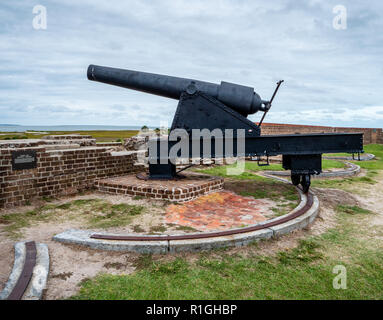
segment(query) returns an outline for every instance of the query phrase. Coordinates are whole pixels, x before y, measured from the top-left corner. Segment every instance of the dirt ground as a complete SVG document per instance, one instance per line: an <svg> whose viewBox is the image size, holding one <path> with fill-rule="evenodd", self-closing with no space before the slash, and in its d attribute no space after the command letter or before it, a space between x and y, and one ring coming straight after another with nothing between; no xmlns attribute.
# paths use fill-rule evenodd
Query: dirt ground
<svg viewBox="0 0 383 320"><path fill-rule="evenodd" d="M54 235L72 228L81 228L82 221L70 221L63 222L41 223L22 229L23 236L16 241L34 240L48 245L50 257L50 271L47 289L44 296L45 299L61 299L69 297L75 293L79 288L78 284L83 280L95 276L101 272L105 272L115 274L128 274L136 270L131 263L139 256L133 253L125 254L112 252L92 250L77 246L71 245L64 245L52 240ZM0 290L2 290L9 276L13 265L14 255L14 247L15 240L8 238L0 227ZM54 203L64 203L68 201L83 199L102 199L114 204L125 203L139 205L147 205L146 200L133 200L127 197L98 194L93 194L63 199ZM159 206L159 208L151 207L152 211L146 213L139 217L140 220L147 221L146 225L150 226L157 225L162 218L161 213L165 210ZM39 203L36 203L32 206L15 208L11 210L7 210L7 213L16 213L31 210ZM110 231L121 231L121 228L111 228ZM124 231L133 232L130 228Z"/></svg>
<svg viewBox="0 0 383 320"><path fill-rule="evenodd" d="M99 251L71 245L65 245L52 241L52 236L71 228L80 227L81 221L56 222L33 225L23 230L23 235L20 240L33 240L47 244L49 249L51 263L47 289L44 296L45 299L64 299L73 295L79 290L81 282L100 273L123 274L129 274L135 271L135 262L140 255L133 253L124 253ZM254 253L269 254L296 246L300 239L309 235L319 235L335 225L334 210L335 206L339 204L357 205L364 208L369 209L377 213L370 222L379 225L383 224L383 177L381 173L378 184L365 186L365 196L360 196L336 189L313 189L314 193L319 197L321 206L320 214L313 225L307 230L300 230L283 237L283 241L279 240L263 241L256 247L233 248L226 251L230 254L240 253L244 255ZM12 268L14 256L13 247L15 240L9 239L1 229L0 224L0 291L4 287ZM146 225L154 225L162 223L164 208L159 205L156 214L144 214L140 219L147 220ZM97 194L98 198L105 199L113 203L129 202L126 197ZM198 258L198 253L185 253L180 255L192 260ZM95 194L71 198L71 200L78 199L95 198ZM154 259L164 260L174 259L174 256L159 256ZM29 209L25 207L6 211L8 212L18 212ZM144 204L145 200L135 200L133 204ZM63 198L62 202L69 201ZM120 227L115 229L119 231Z"/></svg>

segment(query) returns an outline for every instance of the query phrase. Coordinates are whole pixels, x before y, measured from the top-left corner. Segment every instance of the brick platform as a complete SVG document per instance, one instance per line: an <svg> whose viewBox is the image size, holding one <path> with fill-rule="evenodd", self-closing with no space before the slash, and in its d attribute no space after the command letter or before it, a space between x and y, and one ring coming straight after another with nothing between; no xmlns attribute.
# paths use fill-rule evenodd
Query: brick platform
<svg viewBox="0 0 383 320"><path fill-rule="evenodd" d="M264 201L248 197L244 197L228 191L221 191L206 195L197 199L181 205L169 205L166 211L166 222L194 228L200 231L218 231L242 227L246 225L252 225L266 220L265 216L261 214L268 210L265 205Z"/></svg>
<svg viewBox="0 0 383 320"><path fill-rule="evenodd" d="M221 190L223 187L224 180L221 178L191 173L185 174L185 179L163 181L149 180L147 181L138 179L135 175L130 175L99 180L95 182L95 187L101 192L113 194L123 194L135 196L140 196L148 198L161 199L176 202L185 202L214 191Z"/></svg>

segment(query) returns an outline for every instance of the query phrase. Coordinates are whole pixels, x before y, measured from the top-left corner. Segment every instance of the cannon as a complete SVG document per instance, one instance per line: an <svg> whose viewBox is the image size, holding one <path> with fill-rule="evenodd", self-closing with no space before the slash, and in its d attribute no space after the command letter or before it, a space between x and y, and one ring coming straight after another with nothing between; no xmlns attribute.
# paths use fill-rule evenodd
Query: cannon
<svg viewBox="0 0 383 320"><path fill-rule="evenodd" d="M231 156L267 157L277 155L282 155L283 168L291 171L291 180L294 185L301 185L304 192L309 191L311 175L322 173L322 153L363 153L363 133L327 133L280 135L261 135L261 125L283 80L278 82L271 100L264 100L250 87L223 81L219 84L196 80L102 66L90 65L87 71L87 76L90 80L178 100L178 106L172 123L171 130L182 129L188 134L189 145L202 144L203 137L194 137L192 133L194 129L214 131L219 128L223 133L221 137L216 137L210 142L211 150L211 157L225 157L226 153L222 150L218 155L215 146L221 141L226 149L226 143L229 139L234 146ZM149 162L149 174L148 179L174 179L178 177L175 163L171 161L169 151L178 141L168 140L166 153L160 152L161 140L154 142L159 146L150 157L160 161ZM246 118L249 114L253 114L260 111L264 113L258 125ZM244 139L244 149L239 153L235 147L239 145L241 137ZM190 158L196 155L189 152L186 156ZM204 157L201 150L200 157Z"/></svg>
<svg viewBox="0 0 383 320"><path fill-rule="evenodd" d="M156 95L179 100L183 92L197 90L217 99L229 107L245 116L256 113L258 110L265 111L269 102L262 100L253 88L232 83L227 82L223 82L219 85L207 82L189 79L175 77L136 71L89 65L87 75L89 80L96 81Z"/></svg>

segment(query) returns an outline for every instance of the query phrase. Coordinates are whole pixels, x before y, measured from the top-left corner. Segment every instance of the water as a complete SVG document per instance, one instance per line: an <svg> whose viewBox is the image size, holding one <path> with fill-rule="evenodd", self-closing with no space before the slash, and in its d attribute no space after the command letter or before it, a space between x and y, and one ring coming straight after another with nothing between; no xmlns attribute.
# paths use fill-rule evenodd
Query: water
<svg viewBox="0 0 383 320"><path fill-rule="evenodd" d="M72 125L50 126L36 126L30 125L32 126L16 125L4 125L0 124L0 132L14 132L37 131L41 132L54 131L93 131L97 130L104 131L129 130L139 130L142 126L117 126L95 125Z"/></svg>

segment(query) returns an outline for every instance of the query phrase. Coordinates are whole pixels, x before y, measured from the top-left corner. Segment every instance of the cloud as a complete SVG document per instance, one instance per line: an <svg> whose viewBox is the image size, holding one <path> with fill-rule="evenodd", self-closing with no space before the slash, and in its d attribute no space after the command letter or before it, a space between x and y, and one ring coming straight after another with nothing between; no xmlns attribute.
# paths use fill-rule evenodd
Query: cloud
<svg viewBox="0 0 383 320"><path fill-rule="evenodd" d="M333 30L332 23L334 16L332 9L338 1L279 1L225 0L197 1L177 0L130 1L72 0L63 1L53 0L41 3L47 7L48 30L33 30L32 25L32 9L34 4L26 0L4 0L0 9L0 102L1 122L41 125L54 124L85 124L146 125L159 126L160 121L171 121L177 105L176 101L88 81L85 74L89 63L205 80L217 83L223 80L251 86L265 99L270 98L277 80L285 80L266 121L330 125L336 125L382 127L381 111L382 95L381 89L383 45L383 3L377 0L368 2L347 1L348 25L347 30ZM249 118L258 121L260 113Z"/></svg>

